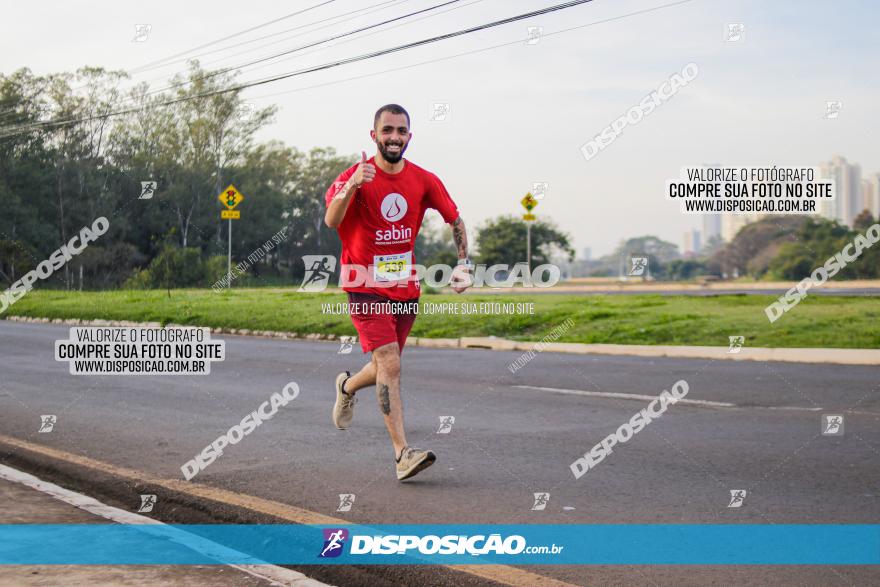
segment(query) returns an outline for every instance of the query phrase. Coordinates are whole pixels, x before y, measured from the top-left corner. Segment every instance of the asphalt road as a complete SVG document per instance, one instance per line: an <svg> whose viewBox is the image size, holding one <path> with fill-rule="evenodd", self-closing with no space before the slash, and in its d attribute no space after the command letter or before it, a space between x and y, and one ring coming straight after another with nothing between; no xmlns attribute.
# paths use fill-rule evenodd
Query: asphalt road
<svg viewBox="0 0 880 587"><path fill-rule="evenodd" d="M71 376L66 363L54 362L54 340L68 337L66 327L0 321L0 433L161 477L183 479L179 467L290 381L299 383L301 395L197 476L196 481L363 523L880 523L880 391L877 367L568 355L542 352L514 375L506 368L521 352L406 348L403 364L404 405L409 444L433 449L439 456L435 465L408 483L396 482L390 445L371 388L360 392L353 428L339 432L330 424L334 375L345 369L355 370L366 360L357 347L351 355L338 354L338 344L226 336L227 358L206 376ZM791 584L842 585L880 583L880 570L863 567L670 567L543 567L532 571L577 584ZM682 378L690 384L687 399L735 404L735 408L676 404L582 478L575 480L568 465L645 406L646 400L554 393L543 388L655 396ZM821 413L844 414L844 436L820 435ZM533 492L550 492L550 502L545 511L532 511ZM41 413L58 415L52 433L38 433ZM748 490L742 508L728 508L731 488ZM357 495L351 512L337 513L340 492ZM441 416L456 417L450 434L437 434Z"/></svg>

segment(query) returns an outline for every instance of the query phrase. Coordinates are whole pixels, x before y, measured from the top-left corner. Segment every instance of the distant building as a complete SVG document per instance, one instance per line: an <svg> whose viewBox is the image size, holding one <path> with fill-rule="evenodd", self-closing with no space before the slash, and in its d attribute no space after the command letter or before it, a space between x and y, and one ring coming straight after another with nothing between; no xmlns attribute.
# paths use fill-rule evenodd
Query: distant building
<svg viewBox="0 0 880 587"><path fill-rule="evenodd" d="M583 260L588 262L591 261L591 248L589 247L585 247L582 252L582 256Z"/></svg>
<svg viewBox="0 0 880 587"><path fill-rule="evenodd" d="M697 229L691 229L683 233L683 240L682 253L685 257L697 255L701 249L701 232Z"/></svg>
<svg viewBox="0 0 880 587"><path fill-rule="evenodd" d="M832 200L823 200L820 204L820 214L828 219L836 220L848 226L852 226L854 218L866 207L862 197L861 167L857 164L850 164L842 156L834 156L830 161L819 166L820 173L823 178L834 180L836 197Z"/></svg>
<svg viewBox="0 0 880 587"><path fill-rule="evenodd" d="M704 243L721 236L722 220L722 215L718 214L704 214L702 217L702 239Z"/></svg>
<svg viewBox="0 0 880 587"><path fill-rule="evenodd" d="M710 242L715 237L721 237L722 227L722 214L702 214L702 230L701 239L703 244ZM719 168L724 167L719 163L715 163L713 164L705 164L704 166L708 168Z"/></svg>
<svg viewBox="0 0 880 587"><path fill-rule="evenodd" d="M863 208L868 209L875 219L880 218L880 173L874 173L862 180L862 200Z"/></svg>

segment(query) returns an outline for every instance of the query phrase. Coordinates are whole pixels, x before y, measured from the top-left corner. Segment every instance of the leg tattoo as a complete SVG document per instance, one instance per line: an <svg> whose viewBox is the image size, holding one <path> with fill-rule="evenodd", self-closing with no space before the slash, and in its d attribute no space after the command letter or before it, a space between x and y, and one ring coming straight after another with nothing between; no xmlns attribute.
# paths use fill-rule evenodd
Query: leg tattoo
<svg viewBox="0 0 880 587"><path fill-rule="evenodd" d="M389 388L387 384L380 383L377 388L377 393L380 405L381 410L384 415L390 415L391 411L389 392Z"/></svg>

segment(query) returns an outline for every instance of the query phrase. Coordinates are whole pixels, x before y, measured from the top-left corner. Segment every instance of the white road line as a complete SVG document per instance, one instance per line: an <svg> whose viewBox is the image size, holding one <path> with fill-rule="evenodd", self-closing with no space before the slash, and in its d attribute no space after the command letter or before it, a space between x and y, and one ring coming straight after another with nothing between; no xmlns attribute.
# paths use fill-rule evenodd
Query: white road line
<svg viewBox="0 0 880 587"><path fill-rule="evenodd" d="M95 499L42 480L25 472L0 464L0 479L24 485L48 495L58 500L108 520L121 524L137 524L147 526L168 526L163 522L102 503ZM228 564L227 566L237 569L247 574L270 582L274 587L331 587L299 572L275 565L267 564L248 565ZM213 558L221 555L225 552L236 552L221 545L180 530L181 538L180 542L204 555ZM163 536L168 539L168 534L164 531Z"/></svg>
<svg viewBox="0 0 880 587"><path fill-rule="evenodd" d="M549 387L534 386L526 385L514 385L511 387L526 389L531 389L571 395L612 398L620 399L652 401L658 397L649 395L590 391ZM738 407L734 404L725 402L719 402L704 400L685 399L677 400L676 404L683 404L698 405L710 407L729 408Z"/></svg>
<svg viewBox="0 0 880 587"><path fill-rule="evenodd" d="M536 390L571 395L594 397L600 397L620 399L652 401L658 396L609 392L602 392L560 388L524 385L511 385L515 388ZM816 412L836 412L833 408L790 406L742 406L731 403L689 399L680 399L677 403L719 408L732 408ZM880 416L878 412L841 409L837 409L838 412L846 414L876 416Z"/></svg>
<svg viewBox="0 0 880 587"><path fill-rule="evenodd" d="M775 410L807 411L814 412L818 412L824 409L820 407L816 407L808 408L810 407L788 406L747 406L745 407L753 408Z"/></svg>

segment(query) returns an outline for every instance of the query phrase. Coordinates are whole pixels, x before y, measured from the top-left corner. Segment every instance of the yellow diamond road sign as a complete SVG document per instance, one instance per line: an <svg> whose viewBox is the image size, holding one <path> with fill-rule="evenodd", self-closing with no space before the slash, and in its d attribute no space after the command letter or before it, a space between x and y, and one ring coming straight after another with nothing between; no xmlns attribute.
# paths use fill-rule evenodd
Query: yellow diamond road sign
<svg viewBox="0 0 880 587"><path fill-rule="evenodd" d="M522 206L529 212L537 206L538 202L531 193L527 193L521 201Z"/></svg>
<svg viewBox="0 0 880 587"><path fill-rule="evenodd" d="M234 185L230 184L225 190L218 195L218 200L229 210L234 209L245 197L236 189Z"/></svg>

